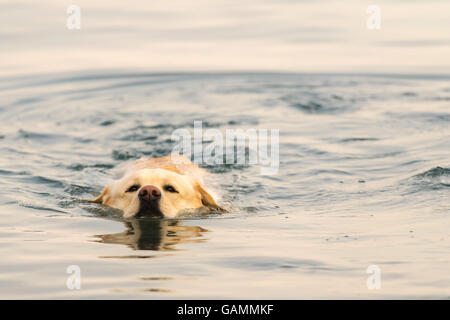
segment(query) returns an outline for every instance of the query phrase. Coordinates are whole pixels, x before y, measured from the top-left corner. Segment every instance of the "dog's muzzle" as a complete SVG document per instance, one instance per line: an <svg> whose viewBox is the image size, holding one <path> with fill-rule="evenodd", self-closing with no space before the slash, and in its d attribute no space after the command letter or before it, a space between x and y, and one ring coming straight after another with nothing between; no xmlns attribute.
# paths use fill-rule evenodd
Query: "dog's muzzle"
<svg viewBox="0 0 450 320"><path fill-rule="evenodd" d="M136 216L147 216L162 217L163 215L160 210L159 205L160 200L162 195L161 191L158 187L151 185L146 185L141 188L138 193L138 197L140 201L140 209Z"/></svg>

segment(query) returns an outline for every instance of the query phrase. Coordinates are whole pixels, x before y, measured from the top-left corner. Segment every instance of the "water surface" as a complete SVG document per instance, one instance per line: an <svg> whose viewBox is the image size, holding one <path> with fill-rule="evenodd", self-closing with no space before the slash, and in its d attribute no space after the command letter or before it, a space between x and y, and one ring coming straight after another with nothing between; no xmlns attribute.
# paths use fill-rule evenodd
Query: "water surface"
<svg viewBox="0 0 450 320"><path fill-rule="evenodd" d="M450 132L450 85L447 77L281 74L271 73L210 74L190 73L141 73L111 71L44 74L0 78L0 257L0 298L288 298L448 298L450 290L449 258ZM92 198L111 180L110 169L126 160L167 155L172 149L171 133L178 128L191 128L195 120L202 120L205 128L263 128L280 130L280 167L277 176L262 176L258 165L234 165L208 166L224 202L232 203L234 210L223 215L193 216L172 220L123 220L115 211L77 200ZM374 264L382 269L382 286L381 290L368 290L366 268ZM68 265L79 265L82 273L82 290L67 290Z"/></svg>

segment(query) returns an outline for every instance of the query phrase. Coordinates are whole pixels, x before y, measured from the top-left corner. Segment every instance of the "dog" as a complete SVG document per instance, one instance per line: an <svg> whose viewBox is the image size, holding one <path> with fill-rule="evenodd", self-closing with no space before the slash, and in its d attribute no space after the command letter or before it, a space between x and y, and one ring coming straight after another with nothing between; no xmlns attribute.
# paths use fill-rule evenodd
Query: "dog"
<svg viewBox="0 0 450 320"><path fill-rule="evenodd" d="M141 159L121 166L118 170L121 171L120 178L105 188L99 196L89 202L99 203L114 208L122 210L124 218L139 217L149 217L176 218L185 211L202 209L213 210L222 210L213 197L202 185L206 171L200 168L185 157L180 155L170 155L165 157L157 158Z"/></svg>

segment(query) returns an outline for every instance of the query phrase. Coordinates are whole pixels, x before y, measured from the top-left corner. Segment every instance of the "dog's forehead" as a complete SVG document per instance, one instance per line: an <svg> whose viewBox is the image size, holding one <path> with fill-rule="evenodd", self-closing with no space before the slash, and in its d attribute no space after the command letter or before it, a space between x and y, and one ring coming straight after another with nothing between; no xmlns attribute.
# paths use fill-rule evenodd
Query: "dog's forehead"
<svg viewBox="0 0 450 320"><path fill-rule="evenodd" d="M177 182L183 182L188 180L186 176L168 170L157 168L145 169L141 169L134 172L122 178L126 181L132 180L136 181L142 181L144 182L149 180L154 182L170 180L169 181Z"/></svg>
<svg viewBox="0 0 450 320"><path fill-rule="evenodd" d="M183 176L182 175L172 172L168 170L157 168L153 169L143 169L136 171L136 173L137 177L142 178L151 178L155 177L162 178L180 178Z"/></svg>

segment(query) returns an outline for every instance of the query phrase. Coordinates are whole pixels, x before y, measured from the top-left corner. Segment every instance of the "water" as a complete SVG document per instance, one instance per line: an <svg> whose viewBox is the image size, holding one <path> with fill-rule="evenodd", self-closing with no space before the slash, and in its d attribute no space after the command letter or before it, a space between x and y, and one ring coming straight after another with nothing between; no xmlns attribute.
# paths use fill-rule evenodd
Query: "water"
<svg viewBox="0 0 450 320"><path fill-rule="evenodd" d="M63 73L30 77L5 77L0 79L0 213L0 298L129 298L146 299L175 298L448 298L450 290L449 258L450 132L450 85L446 77L417 77L264 73L132 73L112 72ZM234 209L223 215L191 216L174 220L124 220L113 210L78 201L95 197L111 180L110 169L129 159L164 156L175 146L170 137L175 128L192 128L194 120L203 120L203 128L263 128L280 130L280 165L278 175L262 176L258 165L234 165L208 166L224 202L231 203ZM382 271L381 290L368 290L366 268L376 264ZM82 286L81 290L67 290L68 265L77 265L81 268Z"/></svg>
<svg viewBox="0 0 450 320"><path fill-rule="evenodd" d="M0 73L14 76L19 73L25 75L65 71L126 69L161 71L239 71L246 70L314 72L352 72L450 74L449 18L450 2L443 0L403 0L399 1L379 0L375 3L357 0L337 1L332 0L310 1L276 0L217 0L213 2L206 0L171 0L169 6L166 0L129 0L125 3L119 0L79 0L72 2L47 0L31 1L2 0L0 14ZM68 17L67 8L72 4L79 5L80 11L81 30L68 30L66 26ZM379 5L381 13L380 30L367 29L368 5Z"/></svg>

